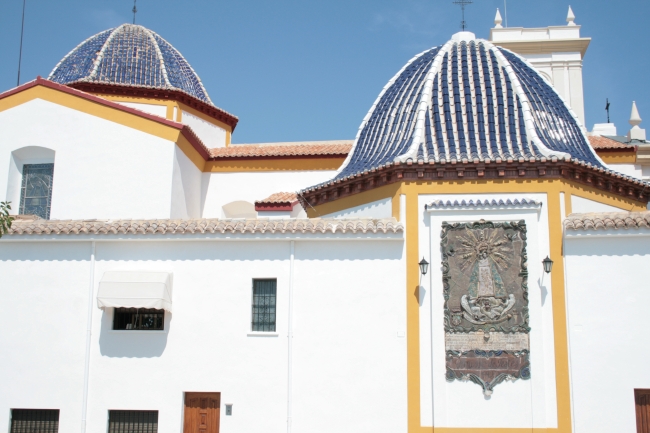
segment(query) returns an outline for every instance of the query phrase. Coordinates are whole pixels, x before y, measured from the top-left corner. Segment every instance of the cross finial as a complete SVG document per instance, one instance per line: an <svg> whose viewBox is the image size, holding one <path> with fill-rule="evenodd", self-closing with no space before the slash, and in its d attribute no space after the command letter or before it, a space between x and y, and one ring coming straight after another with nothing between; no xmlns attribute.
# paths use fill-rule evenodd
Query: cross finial
<svg viewBox="0 0 650 433"><path fill-rule="evenodd" d="M136 15L137 11L136 2L138 0L134 0L134 5L132 9L133 15L133 24L135 24L136 20Z"/></svg>
<svg viewBox="0 0 650 433"><path fill-rule="evenodd" d="M465 6L473 3L473 0L453 0L453 3L461 6L462 14L462 16L461 27L464 32L466 28L465 13Z"/></svg>
<svg viewBox="0 0 650 433"><path fill-rule="evenodd" d="M607 114L607 123L610 123L610 103L607 97L606 102L606 107L605 107Z"/></svg>

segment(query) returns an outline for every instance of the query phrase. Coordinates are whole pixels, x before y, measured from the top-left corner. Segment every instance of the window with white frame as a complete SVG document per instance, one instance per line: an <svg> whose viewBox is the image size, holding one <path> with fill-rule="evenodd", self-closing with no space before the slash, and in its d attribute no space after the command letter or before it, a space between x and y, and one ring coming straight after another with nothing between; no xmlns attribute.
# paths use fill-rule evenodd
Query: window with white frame
<svg viewBox="0 0 650 433"><path fill-rule="evenodd" d="M254 332L276 332L276 326L277 279L253 279L252 308L252 323L251 330Z"/></svg>

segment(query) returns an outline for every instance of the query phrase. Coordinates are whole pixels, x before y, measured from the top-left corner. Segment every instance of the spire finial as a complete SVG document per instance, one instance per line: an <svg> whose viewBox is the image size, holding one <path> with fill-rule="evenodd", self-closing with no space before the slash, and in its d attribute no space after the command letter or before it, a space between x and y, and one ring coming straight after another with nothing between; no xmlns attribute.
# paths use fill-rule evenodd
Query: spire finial
<svg viewBox="0 0 650 433"><path fill-rule="evenodd" d="M642 121L642 120L639 114L635 101L633 101L631 113L629 121L630 125L632 125L633 128L638 126Z"/></svg>
<svg viewBox="0 0 650 433"><path fill-rule="evenodd" d="M502 23L503 21L499 10L497 7L496 15L494 20L495 28L503 28Z"/></svg>
<svg viewBox="0 0 650 433"><path fill-rule="evenodd" d="M133 15L133 24L135 24L136 20L136 15L137 11L136 2L138 0L134 0L134 4L132 9Z"/></svg>
<svg viewBox="0 0 650 433"><path fill-rule="evenodd" d="M453 3L461 6L462 14L462 18L461 25L462 31L466 31L465 10L465 6L473 3L473 0L453 0Z"/></svg>
<svg viewBox="0 0 650 433"><path fill-rule="evenodd" d="M575 16L574 11L573 13L572 9L570 5L569 7L566 20L568 26L574 26L576 25L574 21L576 17Z"/></svg>

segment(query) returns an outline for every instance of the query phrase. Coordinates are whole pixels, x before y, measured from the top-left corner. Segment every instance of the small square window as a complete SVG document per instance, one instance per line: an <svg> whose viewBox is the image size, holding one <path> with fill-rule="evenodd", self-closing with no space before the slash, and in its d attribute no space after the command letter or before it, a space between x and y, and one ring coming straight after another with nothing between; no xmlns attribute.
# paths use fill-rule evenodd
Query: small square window
<svg viewBox="0 0 650 433"><path fill-rule="evenodd" d="M158 433L158 411L126 410L109 410L109 433Z"/></svg>
<svg viewBox="0 0 650 433"><path fill-rule="evenodd" d="M115 308L113 320L113 330L164 330L164 310L136 308Z"/></svg>
<svg viewBox="0 0 650 433"><path fill-rule="evenodd" d="M10 433L58 433L59 421L59 410L33 409L11 409L11 424Z"/></svg>
<svg viewBox="0 0 650 433"><path fill-rule="evenodd" d="M255 279L253 283L252 318L252 331L257 332L275 332L276 328L276 303L277 283L277 279Z"/></svg>

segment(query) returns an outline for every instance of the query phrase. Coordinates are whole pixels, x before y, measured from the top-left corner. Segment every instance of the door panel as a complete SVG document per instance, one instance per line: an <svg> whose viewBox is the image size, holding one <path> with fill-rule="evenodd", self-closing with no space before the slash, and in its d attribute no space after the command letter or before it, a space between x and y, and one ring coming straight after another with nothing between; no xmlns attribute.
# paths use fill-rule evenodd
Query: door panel
<svg viewBox="0 0 650 433"><path fill-rule="evenodd" d="M184 433L219 433L220 404L220 393L201 393L185 392L184 417Z"/></svg>

